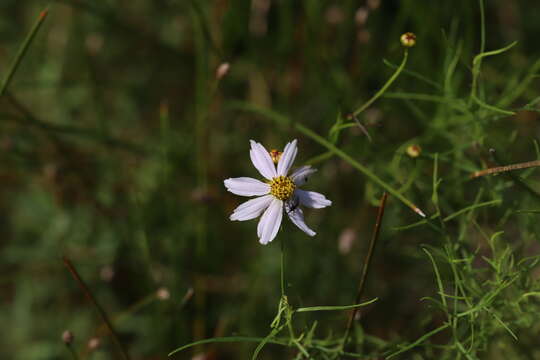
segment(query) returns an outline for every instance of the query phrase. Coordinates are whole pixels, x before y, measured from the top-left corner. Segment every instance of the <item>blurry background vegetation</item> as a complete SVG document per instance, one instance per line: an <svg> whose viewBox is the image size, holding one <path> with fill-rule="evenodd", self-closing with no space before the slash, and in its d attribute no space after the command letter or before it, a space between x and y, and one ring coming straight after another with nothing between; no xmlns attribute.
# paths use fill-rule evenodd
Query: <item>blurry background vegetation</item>
<svg viewBox="0 0 540 360"><path fill-rule="evenodd" d="M338 114L348 114L374 94L395 70L384 63L399 64L403 51L398 38L405 30L417 33L418 45L410 50L406 69L430 79L433 84L408 73L402 74L386 95L358 117L370 132L372 142L357 128L344 129L337 145L398 189L430 215L438 211L432 202L434 154L439 152L439 206L444 217L479 201L501 200L495 205L448 220L444 237L426 225L400 231L396 228L418 221L418 217L391 196L365 297L381 299L362 312L361 328L376 339L366 350L383 353L400 342L412 341L441 324L444 314L423 297L438 297L432 264L419 244L433 246L433 254L453 241L460 242L471 259L471 274L478 274L477 285L491 282L488 263L481 256L492 256L486 239L498 230L506 233L497 239L512 272L519 259L540 254L538 214L515 211L539 209L534 170L526 172L528 182L505 176L469 180L470 172L494 165L488 150L495 148L505 164L537 159L534 142L539 134L539 116L533 105L540 94L538 83L540 23L539 1L486 1L486 50L492 50L519 41L511 51L483 61L480 93L484 101L517 111L514 116L487 113L473 125L454 113L450 102L417 101L406 96L409 92L466 99L470 91L472 59L480 50L481 27L478 2L469 0L442 1L386 0L350 1L222 0L99 1L61 0L50 2L49 14L18 69L7 93L0 100L0 251L0 357L4 359L70 359L60 336L67 328L75 334L74 348L84 359L120 358L97 314L63 264L62 255L71 260L114 322L133 359L164 359L169 351L192 340L229 335L266 336L279 299L279 244L258 245L255 222L229 222L228 215L243 200L224 191L223 178L257 175L248 158L249 138L278 149L292 138L299 138L298 165L326 150L290 127L279 126L261 115L238 110L238 101L279 112L326 137ZM319 234L311 239L285 221L279 236L287 240L286 275L290 302L297 306L352 304L381 190L338 158L327 158L315 165L320 169L307 188L325 193L334 206L305 214L307 223ZM510 358L538 359L539 301L533 295L524 300L527 306L503 320L520 338L516 342L502 326L495 326L475 356L487 359ZM2 77L47 1L1 0L0 5L0 68ZM179 358L247 359L255 344L209 345L175 355ZM346 312L297 316L299 329L318 319L320 337L344 332ZM530 265L518 287L501 299L499 318L509 314L504 308L538 287L539 271ZM294 351L268 344L260 358L292 358ZM407 144L420 144L423 153L416 160L404 154ZM231 64L228 73L218 81L215 70L224 62ZM450 336L443 331L430 341L444 344ZM454 58L456 70L448 81L448 65ZM430 353L418 348L416 358L430 358ZM100 339L96 350L88 347L90 339ZM452 280L451 272L441 269L443 279Z"/></svg>

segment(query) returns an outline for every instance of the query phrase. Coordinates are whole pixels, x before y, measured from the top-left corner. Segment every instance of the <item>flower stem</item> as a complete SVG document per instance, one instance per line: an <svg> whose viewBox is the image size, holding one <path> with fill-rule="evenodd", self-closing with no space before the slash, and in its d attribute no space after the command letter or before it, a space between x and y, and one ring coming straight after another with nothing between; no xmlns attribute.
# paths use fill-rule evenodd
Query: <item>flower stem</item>
<svg viewBox="0 0 540 360"><path fill-rule="evenodd" d="M408 56L408 52L406 48L405 50L402 62L394 73L377 93L353 113L353 117L357 116L367 108L381 96L385 93L388 88L397 78L403 70L407 62Z"/></svg>
<svg viewBox="0 0 540 360"><path fill-rule="evenodd" d="M283 237L281 240L281 253L280 258L281 256L280 271L280 275L281 291L281 295L282 299L285 295L284 278L284 246L285 248Z"/></svg>
<svg viewBox="0 0 540 360"><path fill-rule="evenodd" d="M343 151L326 139L307 127L297 122L294 122L286 116L280 113L253 105L240 102L232 102L232 107L246 111L248 111L262 115L279 124L285 126L292 126L301 133L315 141L337 156L341 158L375 183L380 186L391 195L403 203L420 216L424 218L426 217L425 213L413 203L401 194L399 190L392 187L369 169L357 161L351 156Z"/></svg>
<svg viewBox="0 0 540 360"><path fill-rule="evenodd" d="M371 180L380 186L393 196L398 199L422 217L426 216L418 207L405 197L397 190L392 187L372 172L349 155L315 132L299 123L295 123L295 127L301 132L329 150L336 155L340 157L362 173Z"/></svg>
<svg viewBox="0 0 540 360"><path fill-rule="evenodd" d="M66 344L66 346L71 355L73 360L79 360L79 357L77 353L73 347L72 344Z"/></svg>

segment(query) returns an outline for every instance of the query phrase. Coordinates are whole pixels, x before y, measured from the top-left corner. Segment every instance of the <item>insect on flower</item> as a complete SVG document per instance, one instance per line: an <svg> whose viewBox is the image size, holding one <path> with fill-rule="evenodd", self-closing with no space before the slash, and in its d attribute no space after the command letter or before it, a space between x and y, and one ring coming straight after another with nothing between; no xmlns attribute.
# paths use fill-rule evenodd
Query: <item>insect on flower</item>
<svg viewBox="0 0 540 360"><path fill-rule="evenodd" d="M268 152L262 144L250 140L251 147L250 154L251 160L254 166L266 180L265 182L250 177L230 178L225 180L224 184L228 191L241 196L257 196L256 198L246 201L235 209L229 219L235 221L241 221L250 220L261 216L257 229L260 244L267 244L275 238L280 227L284 211L295 225L311 237L317 234L305 224L303 212L299 205L312 208L325 208L333 203L323 195L316 192L302 190L298 187L305 184L309 176L317 170L309 166L303 166L288 175L297 154L297 140L288 143L282 152L275 150Z"/></svg>

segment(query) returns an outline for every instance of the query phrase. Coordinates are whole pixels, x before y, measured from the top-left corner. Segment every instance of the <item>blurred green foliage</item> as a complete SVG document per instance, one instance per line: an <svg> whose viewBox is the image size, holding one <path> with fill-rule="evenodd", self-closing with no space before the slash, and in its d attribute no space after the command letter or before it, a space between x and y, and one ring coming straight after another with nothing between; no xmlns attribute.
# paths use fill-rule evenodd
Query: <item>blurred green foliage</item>
<svg viewBox="0 0 540 360"><path fill-rule="evenodd" d="M483 59L477 94L484 103L515 112L511 117L470 101L473 59L481 50L482 27L478 1L374 1L198 0L122 1L57 0L51 2L48 16L28 50L0 104L0 286L1 358L29 360L71 358L60 337L67 328L75 334L73 347L83 359L121 358L97 313L62 263L62 256L70 258L116 326L121 339L134 359L163 359L174 349L194 340L227 335L267 336L279 299L279 243L262 246L256 240L256 222L231 223L227 216L243 200L224 191L224 178L257 175L248 158L249 138L278 149L292 138L300 139L297 166L327 151L291 126L281 126L263 115L239 110L238 103L276 111L326 137L339 115L353 112L382 86L403 58L399 38L405 30L417 33L417 45L410 50L406 69L383 97L358 117L373 138L370 142L357 126L341 130L336 145L419 205L433 219L404 230L419 217L395 199L390 199L365 296L380 299L364 310L355 330L356 351L377 356L390 355L448 322L449 326L401 355L403 359L538 359L539 275L536 257L540 253L538 177L534 169L470 180L471 172L489 167L538 159L539 69L540 3L530 0L485 2L485 51L499 49L517 40L518 45L503 54ZM352 304L382 190L340 159L324 155L308 188L327 194L334 206L305 214L307 223L319 234L311 239L285 221L278 238L286 238L286 271L288 300L296 307ZM46 1L1 0L0 7L0 76L4 76ZM331 338L344 332L347 312L295 314L295 327L306 332L317 319L316 337ZM248 358L255 347L254 343L208 345L174 355L186 359L203 352L206 359ZM259 358L294 358L296 350L267 344ZM417 159L406 156L406 147L418 143L423 150ZM231 64L228 73L218 80L215 71L224 62ZM98 349L88 349L89 340L99 338ZM446 222L439 220L470 207Z"/></svg>

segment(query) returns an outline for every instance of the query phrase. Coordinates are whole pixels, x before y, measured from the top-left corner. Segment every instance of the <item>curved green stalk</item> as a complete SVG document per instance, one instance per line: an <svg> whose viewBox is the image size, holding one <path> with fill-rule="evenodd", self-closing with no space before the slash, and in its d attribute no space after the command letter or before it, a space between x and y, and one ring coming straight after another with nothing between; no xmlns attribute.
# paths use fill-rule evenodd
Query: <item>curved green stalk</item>
<svg viewBox="0 0 540 360"><path fill-rule="evenodd" d="M369 169L354 159L348 154L343 151L327 140L310 129L299 123L293 122L285 116L274 111L243 102L233 102L229 104L233 108L248 111L262 115L270 119L283 126L292 126L301 133L315 141L331 152L344 160L372 181L384 189L411 209L416 213L423 217L426 216L422 210L401 194L398 190L391 186L375 174Z"/></svg>
<svg viewBox="0 0 540 360"><path fill-rule="evenodd" d="M2 82L2 84L0 87L0 97L3 96L13 77L34 38L44 21L47 16L48 12L48 6L40 13L30 32L26 37L7 73Z"/></svg>
<svg viewBox="0 0 540 360"><path fill-rule="evenodd" d="M408 53L407 49L405 49L403 58L401 63L397 69L394 73L377 93L365 103L355 111L354 110L353 116L357 116L372 104L376 100L384 94L384 93L389 87L397 78L403 70L407 62L408 57Z"/></svg>
<svg viewBox="0 0 540 360"><path fill-rule="evenodd" d="M379 299L378 298L374 298L374 299L361 303L357 304L342 306L324 306L306 307L297 309L296 312L303 312L324 311L337 311L348 310L366 306L375 302Z"/></svg>

